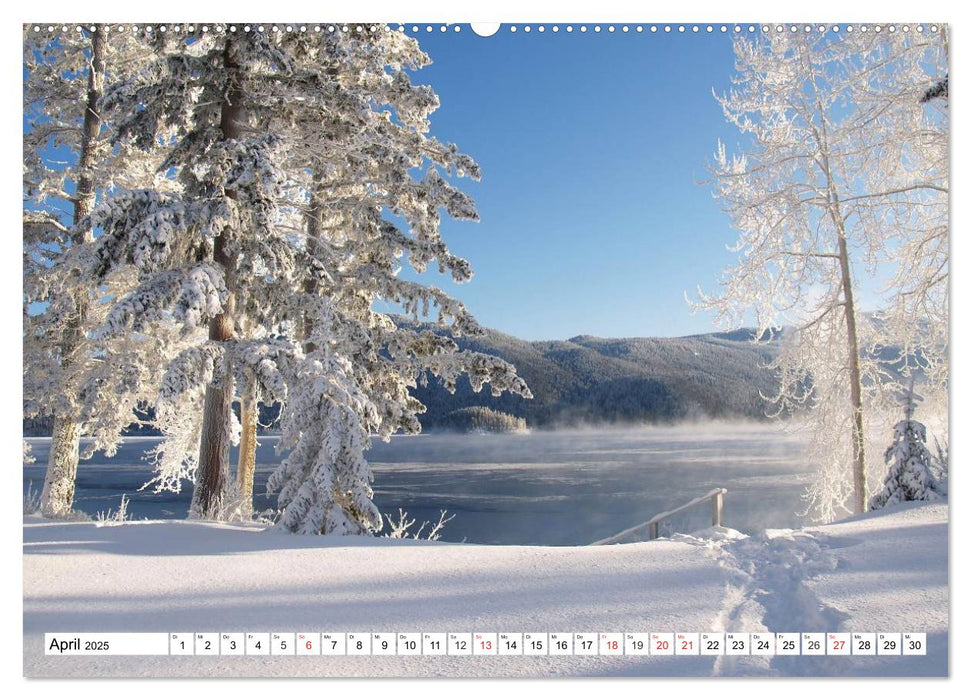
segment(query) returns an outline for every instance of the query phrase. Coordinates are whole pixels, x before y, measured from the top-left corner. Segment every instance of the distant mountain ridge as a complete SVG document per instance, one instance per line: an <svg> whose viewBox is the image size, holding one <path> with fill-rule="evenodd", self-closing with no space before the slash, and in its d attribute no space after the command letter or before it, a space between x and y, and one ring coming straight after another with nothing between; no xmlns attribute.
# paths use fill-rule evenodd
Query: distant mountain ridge
<svg viewBox="0 0 971 700"><path fill-rule="evenodd" d="M470 406L481 406L525 418L530 427L613 422L664 422L698 418L764 418L768 403L759 394L772 395L778 390L775 374L766 367L776 355L775 345L753 343L754 332L750 329L673 338L599 338L582 334L564 341L525 341L492 329L484 329L483 336L453 339L462 348L495 355L515 365L520 376L526 380L535 398L529 401L516 396L491 397L487 388L477 395L463 377L452 396L433 378L412 393L429 409L421 418L424 428L440 427L447 413ZM411 324L416 328L438 330L433 324Z"/></svg>

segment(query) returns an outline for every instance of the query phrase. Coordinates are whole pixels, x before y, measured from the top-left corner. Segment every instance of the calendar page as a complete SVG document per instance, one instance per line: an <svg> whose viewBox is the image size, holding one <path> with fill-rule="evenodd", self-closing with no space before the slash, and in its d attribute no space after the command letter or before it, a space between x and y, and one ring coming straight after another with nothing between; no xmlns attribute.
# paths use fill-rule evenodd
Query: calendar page
<svg viewBox="0 0 971 700"><path fill-rule="evenodd" d="M328 21L308 5L300 22L83 22L43 11L23 25L23 675L30 678L209 678L947 677L949 673L948 513L950 30L946 22L860 23L554 21L480 23L421 21Z"/></svg>

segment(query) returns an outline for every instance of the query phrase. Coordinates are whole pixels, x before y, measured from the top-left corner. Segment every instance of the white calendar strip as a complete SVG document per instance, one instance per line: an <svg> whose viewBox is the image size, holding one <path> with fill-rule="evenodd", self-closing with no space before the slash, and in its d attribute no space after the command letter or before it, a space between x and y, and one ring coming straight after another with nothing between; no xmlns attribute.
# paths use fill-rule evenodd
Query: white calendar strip
<svg viewBox="0 0 971 700"><path fill-rule="evenodd" d="M68 656L144 655L235 656L525 656L533 655L604 656L790 655L849 656L926 655L926 633L872 632L807 633L675 632L484 632L462 633L388 632L178 632L172 633L49 633L45 635L46 654Z"/></svg>
<svg viewBox="0 0 971 700"><path fill-rule="evenodd" d="M161 633L114 633L102 634L80 633L46 633L45 638L46 655L87 655L98 656L121 655L169 655L169 634Z"/></svg>

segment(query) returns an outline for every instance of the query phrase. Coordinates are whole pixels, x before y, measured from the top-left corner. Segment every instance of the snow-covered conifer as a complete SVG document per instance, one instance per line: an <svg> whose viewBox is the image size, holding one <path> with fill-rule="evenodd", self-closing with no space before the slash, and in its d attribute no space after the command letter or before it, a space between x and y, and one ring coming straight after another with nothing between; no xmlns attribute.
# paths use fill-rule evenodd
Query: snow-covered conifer
<svg viewBox="0 0 971 700"><path fill-rule="evenodd" d="M135 269L140 286L116 304L107 333L144 328L167 319L187 329L209 322L209 340L181 355L167 370L158 415L170 434L160 451L159 485L170 486L195 471L194 515L219 515L237 497L229 483L228 444L238 430L248 451L255 450L252 419L239 426L229 405L235 395L244 394L245 404L281 402L282 448L292 450L269 483L280 495L283 528L298 532L353 533L379 530L381 517L371 502L371 472L363 455L371 436L421 429L415 415L424 409L407 391L431 373L453 384L457 374L468 371L477 390L488 381L493 391L529 392L510 365L489 356L459 351L451 338L399 328L392 317L374 310L379 301L391 302L415 318L436 310L444 331L474 334L479 328L464 306L440 290L398 277L398 259L407 252L409 264L421 273L431 261L460 282L472 276L468 263L450 253L438 233L442 211L456 218L476 218L473 201L450 183L449 176L479 175L472 159L428 136L428 116L439 102L429 87L412 85L406 71L428 62L414 40L380 26L335 33L240 32L232 26L214 25L206 31L157 38L160 62L106 96L107 105L129 104L129 118L118 123L118 138L154 148L162 128L174 134L166 166L174 169L182 191L162 197L148 191L127 193L105 203L94 216L104 230L97 258L102 271ZM197 462L189 451L192 434L202 443ZM236 482L245 491L249 479L240 471ZM190 417L202 404L203 423ZM241 457L240 470L253 466Z"/></svg>
<svg viewBox="0 0 971 700"><path fill-rule="evenodd" d="M131 34L109 38L104 25L50 30L27 25L24 34L24 357L24 416L53 416L53 434L41 505L44 515L59 516L71 513L81 434L94 437L89 450L113 452L124 428L139 419L135 409L142 408L153 392L149 388L158 377L163 332L147 342L132 343L132 338L94 339L88 332L103 321L107 299L129 292L134 279L126 273L107 275L97 284L85 272L85 258L93 244L94 232L88 216L99 197L115 186L137 186L156 181L156 164L148 154L121 147L112 148L104 137L105 121L114 115L99 104L104 89L140 68L146 60L145 47Z"/></svg>
<svg viewBox="0 0 971 700"><path fill-rule="evenodd" d="M166 33L154 33L155 62L107 92L103 103L124 113L114 126L115 141L155 151L161 141L167 145L163 169L173 171L181 189L164 197L151 190L131 191L108 200L92 217L102 228L95 269L100 276L122 269L137 270L138 288L117 303L105 333L118 333L172 319L187 333L209 327L202 357L220 359L206 376L201 427L177 408L161 411L174 420L164 427L170 439L161 446L162 465L196 465L192 514L208 517L224 506L230 494L228 453L236 422L231 408L234 395L232 342L236 336L235 299L265 292L260 287L267 279L288 280L293 266L293 250L283 231L277 209L284 177L278 166L281 143L260 121L278 94L274 91L275 79L288 71L288 60L272 38L261 32L237 33L224 24L202 27L174 27ZM170 378L168 386L191 385L192 391L168 394L163 402L198 404L198 383ZM169 375L181 368L201 369L190 362L178 362L169 368ZM189 435L198 435L197 453L190 450ZM171 471L161 478L170 482Z"/></svg>
<svg viewBox="0 0 971 700"><path fill-rule="evenodd" d="M904 396L905 419L895 424L893 442L885 453L885 462L890 465L882 490L871 498L869 505L871 510L907 501L938 501L946 494L933 475L933 458L926 446L926 427L912 418L919 397L913 392L913 380L910 387Z"/></svg>
<svg viewBox="0 0 971 700"><path fill-rule="evenodd" d="M490 356L459 350L452 340L439 334L414 332L389 315L375 311L376 301L393 302L406 315L417 319L436 309L441 327L451 335L476 334L480 329L463 305L436 288L399 278L400 257L421 274L431 262L459 283L472 278L470 263L451 254L439 233L442 210L455 219L478 219L473 200L449 183L447 176L479 178L479 166L453 144L443 144L428 134L430 114L439 104L430 88L413 84L405 70L423 67L429 60L414 40L380 26L364 26L360 32L332 34L322 41L294 39L300 45L298 68L327 66L326 74L355 77L325 82L317 93L300 103L300 136L293 153L304 173L306 250L311 257L298 307L303 315L303 345L307 358L326 364L348 358L350 375L370 403L360 445L337 414L309 424L295 402L284 408L281 420L285 434L319 445L317 452L292 454L268 484L279 491L285 528L331 531L327 519L296 496L304 486L315 490L322 503L337 503L344 497L319 476L331 469L362 475L357 484L370 495L370 471L356 461L371 432L385 439L397 430L420 431L417 415L425 409L407 391L429 375L439 376L451 391L457 376L467 372L476 392L489 382L495 395L508 390L529 396L528 389L509 364ZM338 439L350 444L346 455L333 457L322 447ZM368 531L380 527L380 517L374 512L366 521ZM352 465L338 468L333 462L352 457ZM343 509L345 515L361 512L357 506ZM417 177L409 172L416 167L425 171ZM349 106L338 113L334 104Z"/></svg>

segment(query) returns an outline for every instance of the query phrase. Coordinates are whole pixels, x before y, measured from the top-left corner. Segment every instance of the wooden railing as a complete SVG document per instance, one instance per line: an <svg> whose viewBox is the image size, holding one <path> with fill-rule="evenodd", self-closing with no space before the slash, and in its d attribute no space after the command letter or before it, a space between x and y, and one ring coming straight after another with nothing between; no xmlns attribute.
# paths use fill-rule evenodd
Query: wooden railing
<svg viewBox="0 0 971 700"><path fill-rule="evenodd" d="M716 488L704 495L694 499L679 507L659 514L645 522L625 530L612 536L592 543L592 545L599 545L614 544L627 537L646 529L649 540L658 539L658 527L660 522L676 514L695 506L708 500L712 500L712 526L722 526L724 496L728 490L724 488Z"/></svg>

